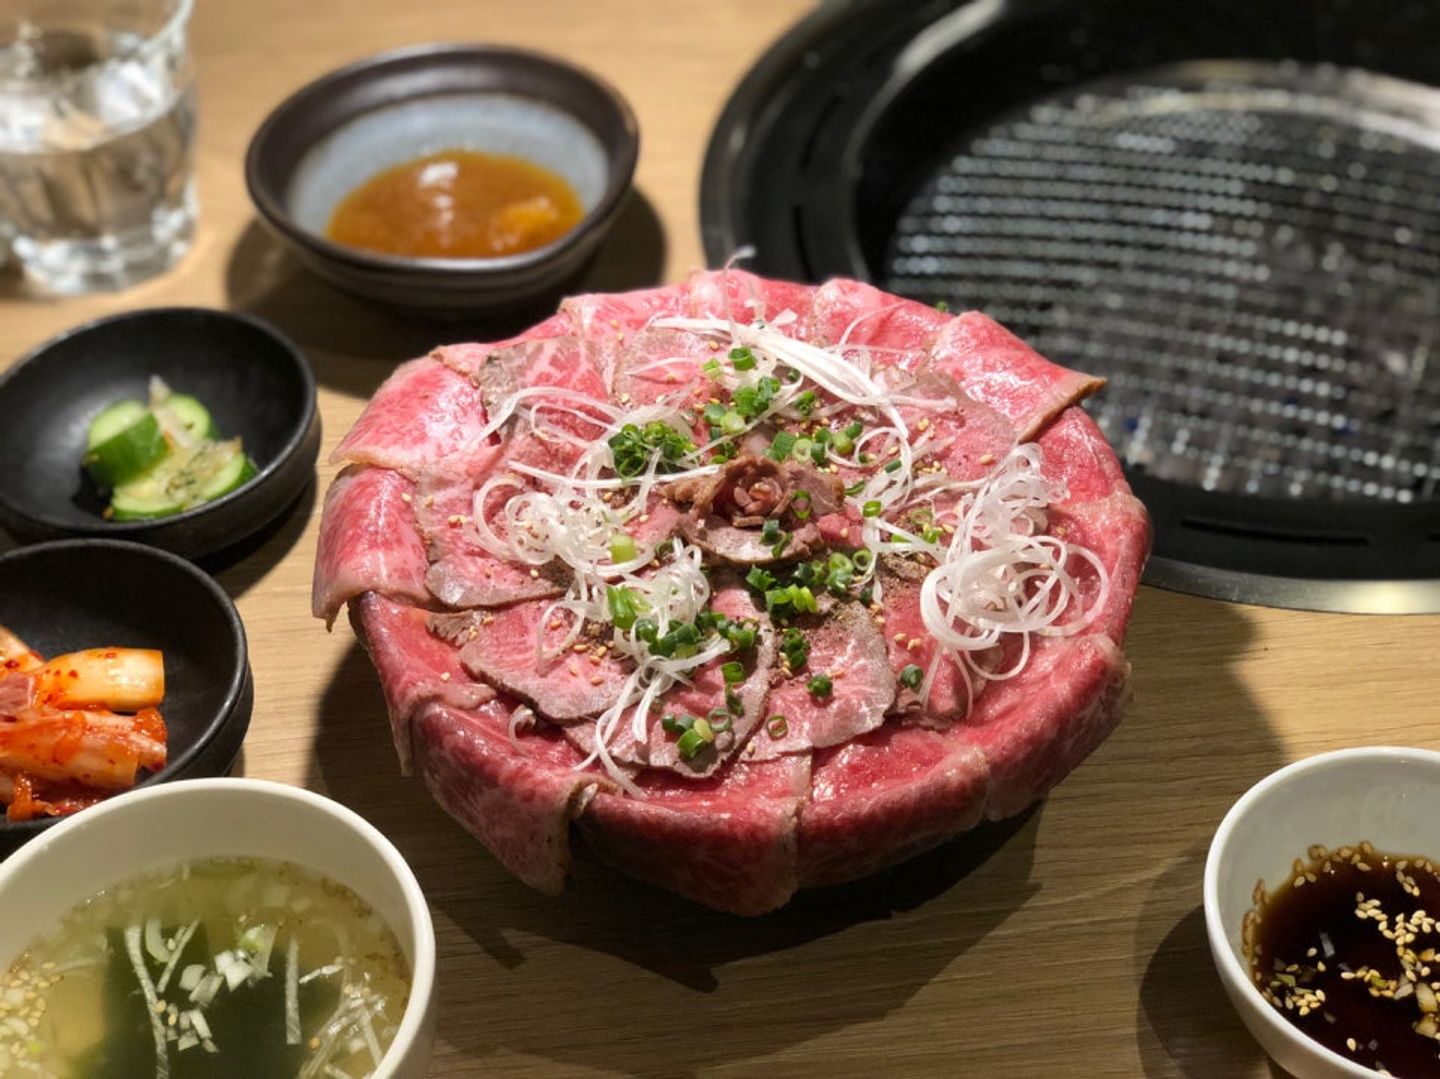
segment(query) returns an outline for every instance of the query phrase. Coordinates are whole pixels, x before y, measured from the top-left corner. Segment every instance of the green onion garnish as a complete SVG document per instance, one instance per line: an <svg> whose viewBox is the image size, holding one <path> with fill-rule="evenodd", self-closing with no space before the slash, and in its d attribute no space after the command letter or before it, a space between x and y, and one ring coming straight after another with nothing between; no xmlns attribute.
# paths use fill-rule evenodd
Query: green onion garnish
<svg viewBox="0 0 1440 1079"><path fill-rule="evenodd" d="M763 542L771 544L775 543L778 539L781 533L779 521L773 518L769 518L763 523L761 531L761 538Z"/></svg>
<svg viewBox="0 0 1440 1079"><path fill-rule="evenodd" d="M831 696L833 689L833 684L830 678L824 675L816 675L807 682L807 690L816 697L825 698Z"/></svg>
<svg viewBox="0 0 1440 1079"><path fill-rule="evenodd" d="M871 518L880 517L882 510L882 503L878 500L867 500L862 507L862 516L866 518Z"/></svg>
<svg viewBox="0 0 1440 1079"><path fill-rule="evenodd" d="M868 571L873 563L874 557L872 552L867 549L856 550L852 560L854 568L862 573Z"/></svg>
<svg viewBox="0 0 1440 1079"><path fill-rule="evenodd" d="M804 417L809 417L813 409L817 399L816 394L810 390L806 390L799 394L795 399L793 403L794 408Z"/></svg>
<svg viewBox="0 0 1440 1079"><path fill-rule="evenodd" d="M637 557L637 549L634 539L629 535L622 532L612 536L609 547L611 562L618 563L629 561Z"/></svg>
<svg viewBox="0 0 1440 1079"><path fill-rule="evenodd" d="M808 491L801 490L796 492L791 501L791 511L799 520L804 521L810 517L812 498Z"/></svg>
<svg viewBox="0 0 1440 1079"><path fill-rule="evenodd" d="M607 586L606 591L607 605L612 621L618 630L626 631L634 627L644 601L636 591L625 587Z"/></svg>
<svg viewBox="0 0 1440 1079"><path fill-rule="evenodd" d="M782 431L777 433L768 451L768 456L777 461L783 461L790 457L798 442L797 436L789 432Z"/></svg>
<svg viewBox="0 0 1440 1079"><path fill-rule="evenodd" d="M810 588L793 584L790 589L792 604L799 613L818 613L818 608L817 602Z"/></svg>
<svg viewBox="0 0 1440 1079"><path fill-rule="evenodd" d="M766 722L766 729L768 734L773 738L778 740L785 737L788 733L788 721L785 716L776 714L770 717Z"/></svg>
<svg viewBox="0 0 1440 1079"><path fill-rule="evenodd" d="M884 470L888 473L893 473L899 470L902 466L902 462L898 459L890 462L884 466Z"/></svg>
<svg viewBox="0 0 1440 1079"><path fill-rule="evenodd" d="M779 559L783 554L790 542L792 537L789 532L781 532L778 539L771 547L770 551L772 558Z"/></svg>
<svg viewBox="0 0 1440 1079"><path fill-rule="evenodd" d="M743 665L739 662L731 661L723 664L721 668L722 677L727 685L742 683L746 677Z"/></svg>
<svg viewBox="0 0 1440 1079"><path fill-rule="evenodd" d="M742 714L744 709L743 704L738 694L734 690L726 688L725 697L726 706L731 715L738 715Z"/></svg>
<svg viewBox="0 0 1440 1079"><path fill-rule="evenodd" d="M745 419L738 411L731 409L724 413L719 424L722 432L730 437L743 433L746 427Z"/></svg>
<svg viewBox="0 0 1440 1079"><path fill-rule="evenodd" d="M691 729L694 720L690 717L678 718L673 715L667 715L662 718L661 726L666 733L681 734Z"/></svg>
<svg viewBox="0 0 1440 1079"><path fill-rule="evenodd" d="M746 371L754 369L756 365L756 359L752 351L747 347L738 347L730 350L729 357L735 370L740 371Z"/></svg>
<svg viewBox="0 0 1440 1079"><path fill-rule="evenodd" d="M697 731L692 728L682 733L675 745L682 760L688 761L694 758L709 742L700 735Z"/></svg>
<svg viewBox="0 0 1440 1079"><path fill-rule="evenodd" d="M843 433L852 439L858 438L862 434L864 429L863 424L859 421L853 421L843 429Z"/></svg>
<svg viewBox="0 0 1440 1079"><path fill-rule="evenodd" d="M694 719L692 730L708 743L714 742L714 732L708 719L698 717Z"/></svg>
<svg viewBox="0 0 1440 1079"><path fill-rule="evenodd" d="M866 481L862 480L845 487L844 492L847 497L853 497L862 492L866 485Z"/></svg>
<svg viewBox="0 0 1440 1079"><path fill-rule="evenodd" d="M776 578L770 572L759 566L753 566L746 574L745 581L750 587L759 591L765 591L775 586Z"/></svg>
<svg viewBox="0 0 1440 1079"><path fill-rule="evenodd" d="M702 370L705 375L713 380L721 380L723 373L721 366L718 361L712 358L706 361L702 366Z"/></svg>
<svg viewBox="0 0 1440 1079"><path fill-rule="evenodd" d="M902 685L912 690L918 688L923 679L923 670L917 665L908 663L899 674L899 680Z"/></svg>
<svg viewBox="0 0 1440 1079"><path fill-rule="evenodd" d="M816 444L807 438L800 438L795 441L792 452L796 459L802 460L811 456Z"/></svg>

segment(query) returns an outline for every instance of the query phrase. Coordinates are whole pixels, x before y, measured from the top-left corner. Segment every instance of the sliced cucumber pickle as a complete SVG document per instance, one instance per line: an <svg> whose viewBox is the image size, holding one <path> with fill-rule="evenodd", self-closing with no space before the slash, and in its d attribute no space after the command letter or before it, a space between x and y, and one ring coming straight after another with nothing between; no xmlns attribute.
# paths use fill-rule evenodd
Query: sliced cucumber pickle
<svg viewBox="0 0 1440 1079"><path fill-rule="evenodd" d="M105 408L93 418L89 425L87 437L87 449L93 449L140 421L150 413L147 407L138 400L128 399L113 403Z"/></svg>
<svg viewBox="0 0 1440 1079"><path fill-rule="evenodd" d="M110 507L110 518L117 521L146 519L171 515L181 512L185 507L182 496L171 489L179 474L181 462L172 456L138 478L116 487L112 495Z"/></svg>
<svg viewBox="0 0 1440 1079"><path fill-rule="evenodd" d="M84 464L93 481L102 488L116 487L144 474L168 454L168 445L154 415L142 409L139 418L97 442L93 442L84 458ZM91 426L92 438L98 426L102 435L111 427L106 411Z"/></svg>
<svg viewBox="0 0 1440 1079"><path fill-rule="evenodd" d="M163 402L162 406L171 412L190 435L197 439L214 439L219 436L209 411L199 400L187 394L171 393Z"/></svg>

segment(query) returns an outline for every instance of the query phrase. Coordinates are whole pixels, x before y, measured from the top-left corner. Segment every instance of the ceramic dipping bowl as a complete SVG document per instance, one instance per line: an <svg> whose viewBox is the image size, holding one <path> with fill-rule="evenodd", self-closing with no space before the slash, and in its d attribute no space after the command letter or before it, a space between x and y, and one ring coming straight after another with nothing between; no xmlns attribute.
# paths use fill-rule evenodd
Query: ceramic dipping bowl
<svg viewBox="0 0 1440 1079"><path fill-rule="evenodd" d="M596 77L561 60L528 51L485 45L426 45L364 59L326 75L296 92L273 111L256 132L246 155L246 182L259 214L315 273L343 290L394 309L430 317L466 318L544 309L583 271L607 234L629 188L638 155L639 135L632 110L614 89ZM324 238L336 205L363 180L385 169L448 148L522 157L559 175L574 188L585 210L581 221L561 238L533 250L496 258L403 257L346 247Z"/></svg>

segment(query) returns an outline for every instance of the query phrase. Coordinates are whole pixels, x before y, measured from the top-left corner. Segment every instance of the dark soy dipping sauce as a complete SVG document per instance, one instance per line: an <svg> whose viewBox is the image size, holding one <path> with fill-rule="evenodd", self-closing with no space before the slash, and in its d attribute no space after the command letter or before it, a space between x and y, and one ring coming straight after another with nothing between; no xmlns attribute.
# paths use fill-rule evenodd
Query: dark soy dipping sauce
<svg viewBox="0 0 1440 1079"><path fill-rule="evenodd" d="M1308 862L1296 861L1292 877L1271 895L1257 883L1256 906L1244 919L1244 940L1254 985L1289 1022L1318 1042L1356 1063L1400 1077L1440 1076L1440 1040L1436 1040L1435 991L1440 989L1440 866L1426 858L1383 853L1364 843L1331 851L1312 846Z"/></svg>

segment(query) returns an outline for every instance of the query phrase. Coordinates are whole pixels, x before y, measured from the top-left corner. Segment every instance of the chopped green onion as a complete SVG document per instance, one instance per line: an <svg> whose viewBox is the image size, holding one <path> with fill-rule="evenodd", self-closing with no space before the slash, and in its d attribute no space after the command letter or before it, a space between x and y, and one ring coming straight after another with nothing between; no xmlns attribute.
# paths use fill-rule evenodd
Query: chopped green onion
<svg viewBox="0 0 1440 1079"><path fill-rule="evenodd" d="M730 437L743 433L746 427L745 419L738 411L731 409L723 414L719 424L722 432Z"/></svg>
<svg viewBox="0 0 1440 1079"><path fill-rule="evenodd" d="M710 743L693 728L685 731L676 742L677 751L682 760L690 761Z"/></svg>
<svg viewBox="0 0 1440 1079"><path fill-rule="evenodd" d="M853 582L853 573L848 570L836 569L829 572L826 578L825 585L831 592L837 595L843 595L847 593Z"/></svg>
<svg viewBox="0 0 1440 1079"><path fill-rule="evenodd" d="M790 542L792 537L789 532L781 532L778 539L771 547L770 551L772 558L779 559L783 554Z"/></svg>
<svg viewBox="0 0 1440 1079"><path fill-rule="evenodd" d="M854 448L854 443L853 438L842 431L835 434L832 440L833 447L837 454L844 456L848 455Z"/></svg>
<svg viewBox="0 0 1440 1079"><path fill-rule="evenodd" d="M608 610L615 626L623 632L633 628L644 601L635 590L623 587L607 586L606 593Z"/></svg>
<svg viewBox="0 0 1440 1079"><path fill-rule="evenodd" d="M777 461L783 461L790 457L797 444L798 440L794 434L784 431L777 433L766 455Z"/></svg>
<svg viewBox="0 0 1440 1079"><path fill-rule="evenodd" d="M742 683L746 677L743 663L732 661L723 664L721 668L722 677L727 685Z"/></svg>
<svg viewBox="0 0 1440 1079"><path fill-rule="evenodd" d="M713 380L720 380L723 376L723 372L721 366L718 361L712 358L706 361L702 366L702 370L705 375Z"/></svg>
<svg viewBox="0 0 1440 1079"><path fill-rule="evenodd" d="M727 688L725 695L726 706L729 712L733 715L738 715L742 714L744 710L743 703L736 692Z"/></svg>
<svg viewBox="0 0 1440 1079"><path fill-rule="evenodd" d="M810 390L805 390L796 397L793 403L794 408L804 417L808 418L811 414L817 399L816 394Z"/></svg>
<svg viewBox="0 0 1440 1079"><path fill-rule="evenodd" d="M831 440L832 434L831 430L827 427L818 427L811 436L818 443L822 445L828 444Z"/></svg>
<svg viewBox="0 0 1440 1079"><path fill-rule="evenodd" d="M637 549L634 539L624 532L613 535L610 542L610 557L612 562L619 563L629 561L637 557Z"/></svg>
<svg viewBox="0 0 1440 1079"><path fill-rule="evenodd" d="M767 591L775 585L777 579L770 572L759 566L753 566L746 574L745 581L750 587L759 591Z"/></svg>
<svg viewBox="0 0 1440 1079"><path fill-rule="evenodd" d="M691 729L694 721L690 716L678 719L673 715L667 715L662 718L661 724L664 731L668 733L681 734Z"/></svg>
<svg viewBox="0 0 1440 1079"><path fill-rule="evenodd" d="M756 640L757 627L755 623L742 623L731 622L726 630L722 631L735 650L744 651L753 647Z"/></svg>
<svg viewBox="0 0 1440 1079"><path fill-rule="evenodd" d="M720 424L726 412L726 408L722 405L715 403L711 403L706 405L703 411L703 416L706 422L713 426Z"/></svg>
<svg viewBox="0 0 1440 1079"><path fill-rule="evenodd" d="M844 492L847 497L852 497L860 493L866 487L866 481L862 480L845 487Z"/></svg>
<svg viewBox="0 0 1440 1079"><path fill-rule="evenodd" d="M873 553L867 549L860 549L855 552L852 562L855 569L863 573L869 570L873 563L874 559Z"/></svg>
<svg viewBox="0 0 1440 1079"><path fill-rule="evenodd" d="M807 682L807 689L813 696L824 698L831 696L833 689L833 684L830 678L824 675L816 675Z"/></svg>
<svg viewBox="0 0 1440 1079"><path fill-rule="evenodd" d="M653 620L646 618L640 618L634 624L634 633L636 638L648 644L654 644L658 636L658 626Z"/></svg>
<svg viewBox="0 0 1440 1079"><path fill-rule="evenodd" d="M950 305L947 301L942 299L942 300L936 302L934 306L936 311L943 313L948 313L950 309Z"/></svg>
<svg viewBox="0 0 1440 1079"><path fill-rule="evenodd" d="M923 679L923 670L917 665L908 663L899 674L899 680L902 685L912 690L919 687Z"/></svg>
<svg viewBox="0 0 1440 1079"><path fill-rule="evenodd" d="M698 717L694 719L692 730L708 743L714 742L714 732L710 724L707 719Z"/></svg>
<svg viewBox="0 0 1440 1079"><path fill-rule="evenodd" d="M766 611L773 614L781 614L792 605L791 591L789 587L770 589L765 592Z"/></svg>
<svg viewBox="0 0 1440 1079"><path fill-rule="evenodd" d="M902 466L903 461L897 459L888 463L884 466L884 470L888 473L893 473L899 470Z"/></svg>
<svg viewBox="0 0 1440 1079"><path fill-rule="evenodd" d="M810 588L793 584L790 588L792 603L796 610L802 613L818 613L818 604Z"/></svg>
<svg viewBox="0 0 1440 1079"><path fill-rule="evenodd" d="M772 544L777 541L780 535L780 525L777 519L772 518L767 520L762 524L761 535L762 542Z"/></svg>
<svg viewBox="0 0 1440 1079"><path fill-rule="evenodd" d="M800 438L795 441L792 452L794 457L801 460L810 457L815 446L814 442L807 438Z"/></svg>
<svg viewBox="0 0 1440 1079"><path fill-rule="evenodd" d="M800 381L801 377L801 372L794 368L788 367L784 369L784 376L787 381L792 383Z"/></svg>
<svg viewBox="0 0 1440 1079"><path fill-rule="evenodd" d="M878 500L867 500L862 507L862 516L866 518L874 518L880 516L883 508L882 503Z"/></svg>
<svg viewBox="0 0 1440 1079"><path fill-rule="evenodd" d="M804 521L810 518L812 499L808 491L801 490L796 492L791 501L791 511L799 520Z"/></svg>
<svg viewBox="0 0 1440 1079"><path fill-rule="evenodd" d="M859 601L867 607L871 605L873 601L873 589L866 587L859 595Z"/></svg>
<svg viewBox="0 0 1440 1079"><path fill-rule="evenodd" d="M717 734L725 733L731 731L733 727L733 717L724 714L723 718L716 719L711 721L710 725L713 731Z"/></svg>
<svg viewBox="0 0 1440 1079"><path fill-rule="evenodd" d="M863 433L864 427L860 421L853 421L843 429L843 433L852 439L858 438Z"/></svg>
<svg viewBox="0 0 1440 1079"><path fill-rule="evenodd" d="M746 347L738 347L730 350L729 357L735 370L740 371L746 371L754 369L756 365L756 359L752 351Z"/></svg>
<svg viewBox="0 0 1440 1079"><path fill-rule="evenodd" d="M828 562L829 567L833 570L850 570L854 568L854 564L849 556L837 551L830 554Z"/></svg>
<svg viewBox="0 0 1440 1079"><path fill-rule="evenodd" d="M930 527L925 529L922 535L923 540L928 543L937 543L941 537L941 529L934 527Z"/></svg>
<svg viewBox="0 0 1440 1079"><path fill-rule="evenodd" d="M777 714L770 716L766 723L766 729L768 734L773 738L778 740L784 738L788 733L788 721L785 716Z"/></svg>

